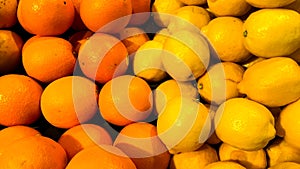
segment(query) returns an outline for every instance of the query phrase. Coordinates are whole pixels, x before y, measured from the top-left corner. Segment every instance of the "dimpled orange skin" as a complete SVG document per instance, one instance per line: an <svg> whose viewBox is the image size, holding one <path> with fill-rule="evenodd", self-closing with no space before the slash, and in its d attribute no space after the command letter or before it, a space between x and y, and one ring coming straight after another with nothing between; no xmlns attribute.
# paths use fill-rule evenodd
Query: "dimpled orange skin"
<svg viewBox="0 0 300 169"><path fill-rule="evenodd" d="M40 100L43 89L38 83L31 78L24 75L11 74L5 75L0 77L0 124L5 126L22 125L27 125L31 124L36 121L40 117L41 113L40 108Z"/></svg>
<svg viewBox="0 0 300 169"><path fill-rule="evenodd" d="M58 35L62 34L70 28L73 22L75 13L74 6L71 0L20 0L17 11L17 16L20 23L23 28L27 31L32 34L41 35Z"/></svg>

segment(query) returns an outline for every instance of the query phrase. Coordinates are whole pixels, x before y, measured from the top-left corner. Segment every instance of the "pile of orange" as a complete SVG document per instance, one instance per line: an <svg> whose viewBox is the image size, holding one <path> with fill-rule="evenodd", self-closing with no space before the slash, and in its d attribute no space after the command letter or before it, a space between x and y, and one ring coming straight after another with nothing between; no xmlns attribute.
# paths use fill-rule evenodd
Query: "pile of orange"
<svg viewBox="0 0 300 169"><path fill-rule="evenodd" d="M53 168L58 169L104 168L117 169L151 169L226 168L230 169L251 167L262 168L300 168L300 147L297 143L300 139L300 103L300 0L270 0L263 2L255 0L124 0L0 0L0 168L9 169ZM277 21L283 23L290 18L296 18L294 23L287 21L288 28L271 27L272 22L258 19L257 15L268 16L268 12L281 15ZM249 121L255 119L263 127L268 127L269 132L262 136L258 134L263 131L256 131L258 136L253 137L254 129L247 128ZM288 36L275 35L273 41L264 39L257 40L257 35L269 37L277 29ZM136 72L134 63L144 68L140 74ZM197 118L202 119L201 124L193 125ZM144 55L138 62L134 54ZM251 18L261 25L252 26ZM188 104L176 104L184 100L189 100ZM164 75L158 75L156 71L161 71ZM192 118L188 115L197 112ZM260 130L259 125L255 125L256 129ZM275 41L278 37L284 40ZM284 45L290 46L281 50ZM225 111L224 117L220 116Z"/></svg>

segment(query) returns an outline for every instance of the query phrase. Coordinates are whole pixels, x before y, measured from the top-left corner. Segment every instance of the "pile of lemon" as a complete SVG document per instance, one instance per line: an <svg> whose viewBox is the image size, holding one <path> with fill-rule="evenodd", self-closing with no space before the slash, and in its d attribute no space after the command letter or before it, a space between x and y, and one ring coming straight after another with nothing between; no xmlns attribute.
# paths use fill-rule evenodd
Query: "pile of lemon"
<svg viewBox="0 0 300 169"><path fill-rule="evenodd" d="M170 154L174 154L171 163L171 168L177 169L198 168L212 169L219 168L277 168L300 168L300 147L298 143L300 139L300 69L299 64L300 52L300 0L270 0L264 1L252 0L157 0L153 3L154 18L155 22L163 28L153 39L162 43L162 47L165 51L161 61L168 74L177 81L180 91L176 94L175 90L170 91L173 83L166 81L158 86L155 94L156 108L159 114L157 124L158 133L161 139L169 149ZM192 83L196 83L200 98L193 94L194 90L186 87ZM219 145L217 149L213 149L208 145ZM166 102L165 106L161 106L162 101ZM165 96L164 101L161 96Z"/></svg>

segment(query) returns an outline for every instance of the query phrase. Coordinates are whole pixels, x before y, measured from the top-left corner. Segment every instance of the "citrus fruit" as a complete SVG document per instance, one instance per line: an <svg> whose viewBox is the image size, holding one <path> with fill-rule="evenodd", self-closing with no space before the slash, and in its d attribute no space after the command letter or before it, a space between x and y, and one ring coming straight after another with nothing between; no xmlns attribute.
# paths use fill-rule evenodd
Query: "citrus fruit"
<svg viewBox="0 0 300 169"><path fill-rule="evenodd" d="M124 74L127 69L128 65L128 54L127 49L123 43L118 39L112 35L101 33L96 33L92 36L82 44L79 50L78 58L78 62L80 66L80 68L86 76L98 82L103 84L110 80L114 77Z"/></svg>
<svg viewBox="0 0 300 169"><path fill-rule="evenodd" d="M276 139L275 141L266 148L266 150L268 157L269 161L268 162L269 166L271 167L283 162L295 162L299 163L300 162L300 158L299 151L300 150L296 149L285 141L286 140L280 139Z"/></svg>
<svg viewBox="0 0 300 169"><path fill-rule="evenodd" d="M86 42L89 38L90 37L94 34L92 31L86 30L81 30L83 31L78 31L71 35L68 39L68 40L72 45L73 49L73 53L76 58L78 57L79 50L82 44Z"/></svg>
<svg viewBox="0 0 300 169"><path fill-rule="evenodd" d="M182 2L187 5L202 5L208 2L206 1L208 0L179 0Z"/></svg>
<svg viewBox="0 0 300 169"><path fill-rule="evenodd" d="M67 154L69 160L80 151L85 148L96 145L103 144L107 144L112 145L112 139L109 133L103 128L97 125L93 124L82 124L73 127L64 132L60 137L58 141L59 144L63 147Z"/></svg>
<svg viewBox="0 0 300 169"><path fill-rule="evenodd" d="M38 0L40 1L32 0L20 0L18 4L17 13L18 20L23 28L28 32L32 34L43 35L58 35L62 34L68 30L72 24L74 19L74 8L72 0L54 0L50 1L46 0Z"/></svg>
<svg viewBox="0 0 300 169"><path fill-rule="evenodd" d="M171 79L163 82L154 90L154 96L155 110L157 114L159 114L163 111L165 107L167 102L173 98L177 96L184 96L196 99L200 98L199 97L197 90L194 83L192 82L180 82L173 80L175 79Z"/></svg>
<svg viewBox="0 0 300 169"><path fill-rule="evenodd" d="M41 115L40 106L40 101L41 95L43 91L42 87L35 81L31 78L27 76L23 75L13 74L9 74L0 77L0 107L1 113L0 124L5 126L22 125L28 125L38 120Z"/></svg>
<svg viewBox="0 0 300 169"><path fill-rule="evenodd" d="M150 86L146 82L146 81L138 77L130 75L124 75L115 78L104 84L101 90L99 95L99 99L98 103L102 117L107 121L111 123L116 125L123 126L127 125L133 122L144 120L148 117L152 110L153 105L152 93Z"/></svg>
<svg viewBox="0 0 300 169"><path fill-rule="evenodd" d="M274 118L270 111L264 106L256 102L243 98L233 98L226 101L220 105L216 113L215 119L216 133L217 135L223 142L240 149L250 151L258 150L266 146L270 140L274 139L276 132L274 126ZM259 133L256 131L260 131Z"/></svg>
<svg viewBox="0 0 300 169"><path fill-rule="evenodd" d="M244 37L243 39L245 47L253 54L257 56L270 58L271 57L281 56L285 56L289 55L294 52L299 48L300 44L300 14L294 10L284 9L261 9L250 14L248 18L244 21L243 32Z"/></svg>
<svg viewBox="0 0 300 169"><path fill-rule="evenodd" d="M255 0L245 0L246 2L255 7L260 8L276 8L285 6L290 4L296 1L297 0L267 0L263 1Z"/></svg>
<svg viewBox="0 0 300 169"><path fill-rule="evenodd" d="M0 142L0 152L2 152L5 148L11 144L12 144L16 141L23 138L36 135L40 135L39 131L38 131L31 127L21 125L17 125L15 126L7 127L1 130L0 131L0 140L4 140Z"/></svg>
<svg viewBox="0 0 300 169"><path fill-rule="evenodd" d="M16 33L12 31L8 30L0 30L0 74L6 74L11 72L15 70L19 65L21 61L21 52L23 44L23 41L21 37Z"/></svg>
<svg viewBox="0 0 300 169"><path fill-rule="evenodd" d="M133 58L133 70L135 75L144 79L149 82L158 82L164 79L167 75L164 69L162 61L162 56L163 44L159 42L151 40L146 42L138 48Z"/></svg>
<svg viewBox="0 0 300 169"><path fill-rule="evenodd" d="M22 51L22 62L25 70L28 75L43 83L49 83L59 78L70 75L72 74L75 66L76 60L73 54L72 46L70 42L64 39L57 37L43 37L35 36L25 42L24 47Z"/></svg>
<svg viewBox="0 0 300 169"><path fill-rule="evenodd" d="M241 95L238 90L237 87L238 83L242 80L244 71L243 67L235 63L231 62L222 62L214 65L210 67L206 73L198 79L198 89L199 93L202 97L200 98L202 98L208 102L216 104L220 104L226 100L230 99L231 98L240 97Z"/></svg>
<svg viewBox="0 0 300 169"><path fill-rule="evenodd" d="M102 167L113 169L136 169L136 167L130 158L126 156L127 155L118 148L110 145L98 145L96 146L92 146L85 149L84 149L75 155L68 164L66 168L67 169L83 169L81 168L89 169L93 169L97 168Z"/></svg>
<svg viewBox="0 0 300 169"><path fill-rule="evenodd" d="M276 165L269 168L270 169L300 169L300 165L299 163L291 162L283 162L281 163L280 163Z"/></svg>
<svg viewBox="0 0 300 169"><path fill-rule="evenodd" d="M129 25L141 25L145 23L150 17L151 0L132 0L132 14L129 23Z"/></svg>
<svg viewBox="0 0 300 169"><path fill-rule="evenodd" d="M58 143L47 137L38 135L34 136L29 136L18 140L6 147L6 149L1 153L0 158L0 164L2 168L9 169L30 169L34 168L45 169L53 168L58 169L64 169L67 163L67 158L66 154L64 150Z"/></svg>
<svg viewBox="0 0 300 169"><path fill-rule="evenodd" d="M244 47L243 40L243 34L242 36L243 28L243 21L240 19L236 17L228 16L224 16L222 17L218 17L212 20L204 27L207 30L203 32L207 37L210 41L212 45L215 49L217 53L219 58L223 61L240 62L247 60L250 56L250 54L246 48Z"/></svg>
<svg viewBox="0 0 300 169"><path fill-rule="evenodd" d="M130 16L126 16L132 14L132 0L114 0L116 1L104 0L99 1L97 0L85 0L81 2L80 7L80 15L83 22L87 27L89 29L94 32L116 33L126 27L130 20Z"/></svg>
<svg viewBox="0 0 300 169"><path fill-rule="evenodd" d="M4 0L0 1L0 17L1 19L0 24L0 28L9 28L15 25L17 21L17 14L16 16L17 11L18 1L16 0Z"/></svg>
<svg viewBox="0 0 300 169"><path fill-rule="evenodd" d="M167 38L168 37L169 37L171 33L170 32L167 28L163 28L161 29L154 35L153 40L156 41L157 41L163 44Z"/></svg>
<svg viewBox="0 0 300 169"><path fill-rule="evenodd" d="M174 79L180 81L187 81L194 80L201 76L205 72L210 60L210 54L209 47L206 40L204 38L200 33L191 32L189 31L181 30L174 33L169 37L165 40L163 48L165 52L164 53L162 59L163 64L165 69L170 76Z"/></svg>
<svg viewBox="0 0 300 169"><path fill-rule="evenodd" d="M70 128L81 123L83 123L92 118L98 109L97 108L97 101L98 95L97 86L91 81L83 77L75 76L67 76L56 80L50 83L45 89L41 97L41 109L44 116L47 121L51 124L56 127L63 128Z"/></svg>
<svg viewBox="0 0 300 169"><path fill-rule="evenodd" d="M237 148L233 147L228 144L224 143L222 143L219 149L219 156L221 161L233 161L237 162L242 165L248 168L265 169L267 166L267 158L266 153L264 149L261 149L253 151L249 151L241 150Z"/></svg>
<svg viewBox="0 0 300 169"><path fill-rule="evenodd" d="M226 169L224 168L229 169L246 169L245 167L235 162L229 161L218 161L220 162L216 162L209 164L205 167L202 169Z"/></svg>
<svg viewBox="0 0 300 169"><path fill-rule="evenodd" d="M251 9L251 5L246 2L245 0L233 0L229 1L223 0L207 0L207 2L209 9L214 15L219 16L240 16L244 15Z"/></svg>
<svg viewBox="0 0 300 169"><path fill-rule="evenodd" d="M276 57L261 61L253 65L246 70L243 76L242 80L238 85L238 89L240 93L245 94L252 100L256 101L270 107L277 107L286 105L297 100L300 96L300 69L298 65L295 61L290 58L284 57Z"/></svg>
<svg viewBox="0 0 300 169"><path fill-rule="evenodd" d="M209 136L211 128L211 121L209 117L208 110L203 104L192 98L188 97L177 96L168 101L166 104L164 111L159 114L157 121L157 128L158 136L167 147L171 154L176 154L182 152L187 152L196 150L202 146Z"/></svg>
<svg viewBox="0 0 300 169"><path fill-rule="evenodd" d="M170 156L166 147L157 136L157 130L155 126L149 123L143 122L136 122L138 123L133 123L126 126L122 129L116 138L113 145L117 147L121 150L128 155L135 164L137 168L150 169L165 169L168 167Z"/></svg>
<svg viewBox="0 0 300 169"><path fill-rule="evenodd" d="M298 98L298 100L288 105L284 108L283 109L279 115L278 122L278 126L281 131L282 129L282 133L285 141L292 146L296 148L300 149L300 147L298 143L297 145L297 141L300 140L300 132L299 134L300 129L298 125L300 121L298 117L299 117L298 111L300 106L300 101Z"/></svg>
<svg viewBox="0 0 300 169"><path fill-rule="evenodd" d="M174 14L176 10L185 5L179 0L155 0L151 8L151 9L153 16L154 21L158 26L163 27L167 27L169 23L169 21L172 16L172 14Z"/></svg>
<svg viewBox="0 0 300 169"><path fill-rule="evenodd" d="M216 162L219 160L218 155L215 149L208 145L209 144L205 144L196 150L191 152L184 152L179 154L175 154L172 158L172 160L170 164L170 169L188 169L203 168L207 165L211 163Z"/></svg>
<svg viewBox="0 0 300 169"><path fill-rule="evenodd" d="M175 32L182 29L187 30L192 30L197 28L200 29L204 26L208 24L210 20L210 16L208 12L204 8L197 6L183 6L175 11L175 16L170 19L170 24L169 22L168 28L170 32Z"/></svg>

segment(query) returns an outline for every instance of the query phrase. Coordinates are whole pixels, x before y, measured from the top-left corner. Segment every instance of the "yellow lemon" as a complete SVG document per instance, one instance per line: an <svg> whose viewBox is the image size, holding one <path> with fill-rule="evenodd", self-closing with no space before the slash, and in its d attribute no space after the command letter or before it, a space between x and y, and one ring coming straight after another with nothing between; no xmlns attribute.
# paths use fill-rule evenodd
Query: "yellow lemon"
<svg viewBox="0 0 300 169"><path fill-rule="evenodd" d="M208 2L206 1L208 0L180 0L181 2L187 5L202 5Z"/></svg>
<svg viewBox="0 0 300 169"><path fill-rule="evenodd" d="M300 44L300 14L294 10L284 9L262 9L255 12L251 13L245 21L243 30L244 40L244 44L247 49L253 54L257 56L271 58L269 57L283 56L287 56L294 52L299 48ZM263 0L259 2L264 2Z"/></svg>
<svg viewBox="0 0 300 169"><path fill-rule="evenodd" d="M235 162L227 161L218 161L220 162L215 162L210 164L203 168L204 169L246 169L245 167Z"/></svg>
<svg viewBox="0 0 300 169"><path fill-rule="evenodd" d="M251 5L249 4L244 0L229 0L231 1L225 0L207 0L207 3L210 10L213 13L217 16L241 16L245 14L251 9Z"/></svg>
<svg viewBox="0 0 300 169"><path fill-rule="evenodd" d="M162 52L163 46L160 42L151 40L146 42L140 47L138 49L134 56L133 63L133 68L135 75L144 79L149 82L156 82L160 81L166 77L167 75L163 67L162 60Z"/></svg>
<svg viewBox="0 0 300 169"><path fill-rule="evenodd" d="M276 139L273 143L266 148L267 155L268 155L269 162L268 163L271 167L280 163L284 162L288 162L290 161L300 163L300 157L299 150L291 146L284 140L280 139Z"/></svg>
<svg viewBox="0 0 300 169"><path fill-rule="evenodd" d="M283 132L283 134L284 140L292 146L296 148L300 149L299 140L300 142L300 125L299 127L300 121L300 116L298 112L299 112L300 106L300 99L288 105L282 110L279 116L278 122L278 126L280 127ZM291 90L294 90L292 87Z"/></svg>
<svg viewBox="0 0 300 169"><path fill-rule="evenodd" d="M169 75L174 79L180 81L187 81L194 80L201 76L205 72L210 60L210 51L208 43L206 39L201 35L203 34L182 30L177 32L176 32L169 37L165 40L163 49L165 50L162 59L164 67Z"/></svg>
<svg viewBox="0 0 300 169"><path fill-rule="evenodd" d="M251 56L248 50L244 47L243 42L243 34L242 36L243 28L243 23L241 19L235 17L231 17L227 16L229 17L218 17L210 21L208 25L206 27L204 32L202 28L203 33L207 36L207 37L210 41L215 49L219 57L222 61L241 62L246 60Z"/></svg>
<svg viewBox="0 0 300 169"><path fill-rule="evenodd" d="M160 43L164 44L165 40L169 37L167 36L171 36L169 35L171 34L167 28L164 28L160 30L154 35L153 40L156 41L160 42Z"/></svg>
<svg viewBox="0 0 300 169"><path fill-rule="evenodd" d="M216 104L220 104L226 100L230 99L231 98L238 97L241 95L238 90L237 85L242 79L244 71L243 67L239 65L232 62L222 62L216 64L209 68L209 69L204 75L199 78L198 83L198 90L203 99L204 99L208 102Z"/></svg>
<svg viewBox="0 0 300 169"><path fill-rule="evenodd" d="M211 163L219 161L218 160L218 155L215 149L208 145L209 144L205 144L198 149L198 150L190 152L184 152L179 154L175 154L172 159L170 165L170 169L200 169Z"/></svg>
<svg viewBox="0 0 300 169"><path fill-rule="evenodd" d="M177 96L168 101L164 110L158 117L157 122L157 129L158 135L162 141L166 146L171 154L176 154L181 152L185 152L194 151L201 147L205 142L209 136L211 129L211 120L209 115L208 110L204 105L196 100L189 97L185 97Z"/></svg>
<svg viewBox="0 0 300 169"><path fill-rule="evenodd" d="M156 113L159 114L163 111L167 102L171 99L177 96L184 96L194 98L194 99L198 99L199 98L197 89L196 86L195 88L196 84L192 82L180 82L173 80L175 79L172 79L165 81L158 86L154 91L154 100Z"/></svg>
<svg viewBox="0 0 300 169"><path fill-rule="evenodd" d="M267 162L266 153L264 149L261 149L253 151L249 151L241 150L237 148L231 146L228 144L224 143L220 145L219 152L220 160L223 161L235 161L239 163L247 168L256 169L265 169L267 166Z"/></svg>
<svg viewBox="0 0 300 169"><path fill-rule="evenodd" d="M240 149L245 150L251 151L258 150L265 147L271 139L272 140L275 136L276 132L274 126L274 118L270 111L264 106L256 102L243 98L234 98L226 101L220 105L216 113L215 119L216 133L219 138L224 142L232 146Z"/></svg>
<svg viewBox="0 0 300 169"><path fill-rule="evenodd" d="M248 3L255 7L260 8L276 8L285 6L290 4L296 0L262 0L264 1L260 0L244 0Z"/></svg>
<svg viewBox="0 0 300 169"><path fill-rule="evenodd" d="M242 81L238 84L238 88L241 93L246 94L248 98L263 104L269 107L277 107L286 105L297 100L300 96L300 68L296 62L293 59L285 57L276 57L261 61L248 68L244 73Z"/></svg>
<svg viewBox="0 0 300 169"><path fill-rule="evenodd" d="M178 9L175 14L175 17L172 18L169 23L168 28L170 31L171 32L175 32L181 29L187 30L191 30L192 31L197 28L200 29L204 26L208 24L210 20L210 16L208 12L204 8L197 6L185 6Z"/></svg>
<svg viewBox="0 0 300 169"><path fill-rule="evenodd" d="M152 10L154 19L154 22L159 26L163 27L167 27L169 23L169 20L175 12L178 9L185 5L179 0L155 0L152 6Z"/></svg>
<svg viewBox="0 0 300 169"><path fill-rule="evenodd" d="M276 165L269 168L267 169L300 169L300 165L299 163L291 162L282 162L284 163L280 163Z"/></svg>

